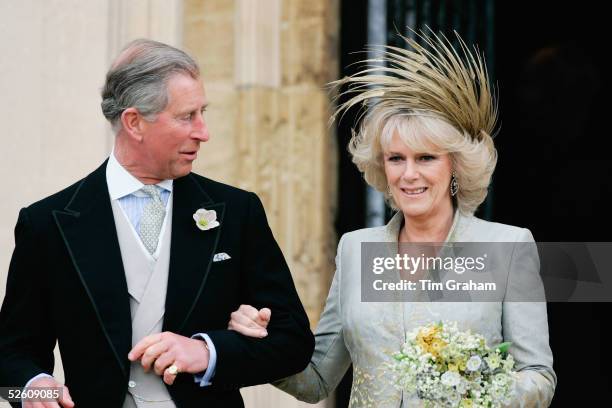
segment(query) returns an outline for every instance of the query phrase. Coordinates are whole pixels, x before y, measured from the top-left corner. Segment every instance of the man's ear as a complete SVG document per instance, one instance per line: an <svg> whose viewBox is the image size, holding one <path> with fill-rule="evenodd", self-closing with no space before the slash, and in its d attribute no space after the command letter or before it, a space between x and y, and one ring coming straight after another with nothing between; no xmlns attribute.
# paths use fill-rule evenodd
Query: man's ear
<svg viewBox="0 0 612 408"><path fill-rule="evenodd" d="M144 119L138 110L133 107L131 107L124 110L121 115L121 121L123 128L130 138L132 138L141 143L143 137L142 133L143 129Z"/></svg>

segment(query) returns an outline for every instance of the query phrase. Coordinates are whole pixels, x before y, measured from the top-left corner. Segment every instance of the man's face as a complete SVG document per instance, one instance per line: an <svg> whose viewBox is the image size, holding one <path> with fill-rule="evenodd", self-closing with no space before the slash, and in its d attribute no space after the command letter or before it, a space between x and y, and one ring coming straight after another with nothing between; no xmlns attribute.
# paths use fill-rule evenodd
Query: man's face
<svg viewBox="0 0 612 408"><path fill-rule="evenodd" d="M192 163L196 159L199 148L200 142L206 142L209 138L208 129L203 116L204 111L207 104L202 81L185 74L176 74L167 81L168 103L165 109L157 115L154 121L143 123L141 152L140 157L142 161L139 166L146 177L159 180L174 179L187 175L192 170Z"/></svg>

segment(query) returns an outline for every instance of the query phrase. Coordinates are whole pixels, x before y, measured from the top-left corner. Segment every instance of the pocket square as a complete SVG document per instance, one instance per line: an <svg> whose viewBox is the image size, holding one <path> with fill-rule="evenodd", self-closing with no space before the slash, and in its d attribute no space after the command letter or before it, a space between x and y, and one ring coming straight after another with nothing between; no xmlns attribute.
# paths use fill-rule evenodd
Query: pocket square
<svg viewBox="0 0 612 408"><path fill-rule="evenodd" d="M218 262L230 259L232 258L227 254L228 253L222 252L214 255L213 260L213 262Z"/></svg>

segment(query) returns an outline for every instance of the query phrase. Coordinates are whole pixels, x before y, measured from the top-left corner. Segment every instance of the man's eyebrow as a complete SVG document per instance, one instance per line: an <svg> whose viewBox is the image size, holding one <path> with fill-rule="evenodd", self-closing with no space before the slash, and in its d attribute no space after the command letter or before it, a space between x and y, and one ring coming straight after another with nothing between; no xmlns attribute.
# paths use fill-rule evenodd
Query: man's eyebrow
<svg viewBox="0 0 612 408"><path fill-rule="evenodd" d="M194 109L190 108L185 108L185 109L180 111L179 114L185 114L190 113L196 111L202 111L209 107L209 103L204 103L199 109L197 108Z"/></svg>

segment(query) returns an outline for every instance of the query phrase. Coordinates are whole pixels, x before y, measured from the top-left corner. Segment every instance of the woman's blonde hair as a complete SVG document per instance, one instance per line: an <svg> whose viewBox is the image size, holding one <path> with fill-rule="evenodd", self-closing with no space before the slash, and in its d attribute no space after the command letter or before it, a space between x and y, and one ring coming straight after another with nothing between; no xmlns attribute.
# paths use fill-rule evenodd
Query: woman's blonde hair
<svg viewBox="0 0 612 408"><path fill-rule="evenodd" d="M449 153L459 186L455 204L462 213L472 214L484 200L497 160L497 154L491 136L496 123L497 107L483 59L477 51L471 52L457 33L460 52L455 49L447 38L431 32L431 37L421 33L416 35L423 41L423 46L412 38L403 37L409 46L409 50L389 46L385 47L382 58L365 60L366 67L354 75L331 83L336 87L349 85L344 94L351 98L339 106L332 118L356 105L365 106L366 110L357 131L353 130L349 148L353 161L364 175L366 182L384 194L392 207L397 208L389 192L384 170L383 153L395 130L410 148L418 152L438 152Z"/></svg>

